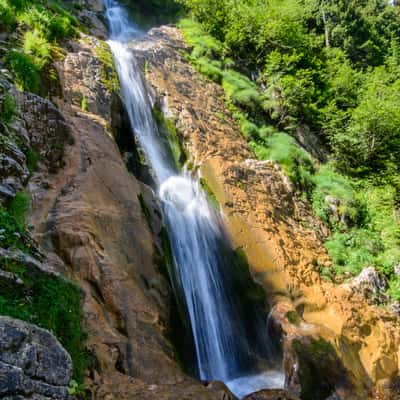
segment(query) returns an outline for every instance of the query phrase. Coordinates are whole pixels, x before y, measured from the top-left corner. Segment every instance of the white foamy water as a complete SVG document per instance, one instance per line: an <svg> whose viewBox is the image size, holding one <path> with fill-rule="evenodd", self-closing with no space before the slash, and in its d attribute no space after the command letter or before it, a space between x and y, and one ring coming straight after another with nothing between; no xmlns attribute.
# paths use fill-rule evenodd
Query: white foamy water
<svg viewBox="0 0 400 400"><path fill-rule="evenodd" d="M234 393L240 399L252 393L267 389L283 389L285 382L285 378L283 373L279 371L269 371L254 375L243 376L239 378L226 382L226 384L233 394Z"/></svg>
<svg viewBox="0 0 400 400"><path fill-rule="evenodd" d="M144 35L129 21L126 11L113 0L106 0L106 15L109 23L110 33L109 44L113 53L121 85L122 97L127 110L133 131L137 138L148 163L157 186L162 206L164 221L168 231L175 267L172 278L175 289L184 300L184 305L191 328L196 355L198 375L202 381L225 381L234 393L240 397L263 388L269 388L274 381L274 388L279 384L283 387L283 374L279 381L277 373L252 375L257 369L258 358L267 357L269 344L255 346L242 321L240 298L241 293L235 293L230 274L233 261L230 245L226 238L220 214L211 207L197 180L192 178L187 172L179 174L174 164L168 144L158 131L157 126L153 119L151 104L141 72L133 56L126 43ZM259 348L263 348L264 354L259 355ZM265 335L267 339L267 331L265 322Z"/></svg>

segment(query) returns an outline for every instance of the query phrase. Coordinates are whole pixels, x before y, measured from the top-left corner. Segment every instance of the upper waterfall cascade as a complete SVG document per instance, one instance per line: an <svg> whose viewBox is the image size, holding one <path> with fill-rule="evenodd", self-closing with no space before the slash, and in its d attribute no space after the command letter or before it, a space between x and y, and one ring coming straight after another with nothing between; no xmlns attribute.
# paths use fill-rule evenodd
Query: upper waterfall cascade
<svg viewBox="0 0 400 400"><path fill-rule="evenodd" d="M158 194L161 201L164 221L168 231L175 268L175 287L181 294L192 332L196 355L198 375L202 381L224 381L238 397L243 397L250 393L266 388L282 388L284 383L283 373L271 369L270 355L273 351L268 340L266 318L260 317L258 323L264 340L254 340L243 322L240 298L233 289L234 285L230 272L234 262L233 252L225 233L221 216L209 203L206 195L196 179L186 172L179 173L175 165L166 141L160 134L152 114L152 106L141 71L127 43L143 35L137 27L130 21L126 10L113 0L105 0L107 20L109 24L110 36L109 44L113 54L121 86L121 94L134 132L151 170L158 189Z"/></svg>

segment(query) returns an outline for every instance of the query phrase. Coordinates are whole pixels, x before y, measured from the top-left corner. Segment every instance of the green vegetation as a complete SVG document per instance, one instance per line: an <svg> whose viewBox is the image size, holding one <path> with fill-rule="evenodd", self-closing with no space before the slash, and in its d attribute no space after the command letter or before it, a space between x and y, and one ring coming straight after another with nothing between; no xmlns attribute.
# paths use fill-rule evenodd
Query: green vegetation
<svg viewBox="0 0 400 400"><path fill-rule="evenodd" d="M36 172L38 168L38 164L40 159L40 156L38 152L32 148L28 148L27 152L26 153L26 161L28 169L31 175L35 172Z"/></svg>
<svg viewBox="0 0 400 400"><path fill-rule="evenodd" d="M15 100L13 96L7 93L6 93L2 99L1 98L0 109L0 122L6 125L12 122L14 119L17 112L17 108Z"/></svg>
<svg viewBox="0 0 400 400"><path fill-rule="evenodd" d="M72 283L59 277L36 273L30 269L25 268L14 262L2 260L2 269L15 274L22 280L23 285L10 285L4 284L0 285L0 315L6 315L32 323L49 330L57 337L72 357L74 370L73 377L79 383L83 383L84 372L88 365L89 359L83 347L85 337L80 324L82 314L80 289Z"/></svg>
<svg viewBox="0 0 400 400"><path fill-rule="evenodd" d="M391 298L400 299L400 278L394 274L394 267L400 263L400 169L400 6L383 0L352 0L348 2L328 2L320 0L287 0L235 1L177 0L189 10L191 18L182 20L179 25L186 41L193 48L188 57L197 70L223 87L227 104L258 159L276 161L292 181L299 194L311 203L315 212L331 229L332 234L325 244L333 260L333 268L321 271L324 277L339 281L357 274L365 267L373 265L389 280ZM311 132L327 149L327 163L321 163L312 152L312 148L302 148L295 139L298 132Z"/></svg>
<svg viewBox="0 0 400 400"><path fill-rule="evenodd" d="M5 59L5 62L9 69L13 72L16 84L18 85L21 90L25 90L37 93L39 92L40 85L40 81L39 68L34 62L32 58L28 55L16 50L11 50L13 51L8 52Z"/></svg>
<svg viewBox="0 0 400 400"><path fill-rule="evenodd" d="M84 113L85 112L87 111L88 104L87 106L87 98L84 96L83 95L81 102L81 109Z"/></svg>
<svg viewBox="0 0 400 400"><path fill-rule="evenodd" d="M25 226L26 221L30 208L31 201L30 196L27 192L18 192L14 198L11 202L9 206L8 211L10 214L20 226Z"/></svg>
<svg viewBox="0 0 400 400"><path fill-rule="evenodd" d="M207 195L210 202L213 207L218 210L220 207L219 203L216 196L204 178L201 178L200 180L200 184L203 189Z"/></svg>
<svg viewBox="0 0 400 400"><path fill-rule="evenodd" d="M111 51L107 43L103 41L99 41L98 45L96 46L95 51L96 57L100 60L101 64L101 78L102 82L107 89L111 92L119 93L120 89L120 85L117 73L115 69L113 58Z"/></svg>
<svg viewBox="0 0 400 400"><path fill-rule="evenodd" d="M299 315L296 311L290 311L286 313L286 316L290 323L294 325L299 326L301 322L301 319Z"/></svg>
<svg viewBox="0 0 400 400"><path fill-rule="evenodd" d="M181 143L175 122L171 119L165 117L163 113L158 107L153 107L153 116L160 130L164 135L168 141L171 152L175 162L177 168L181 169L186 160L186 155Z"/></svg>
<svg viewBox="0 0 400 400"><path fill-rule="evenodd" d="M89 364L89 358L84 348L85 335L82 330L80 323L82 316L81 300L82 296L80 289L74 284L57 276L48 275L31 268L27 268L12 260L4 258L0 259L1 269L14 274L21 280L22 284L16 284L12 281L2 280L0 286L0 315L5 315L20 319L50 330L60 341L72 357L74 370L73 377L79 384L83 383L84 373ZM26 231L26 218L30 203L29 194L20 191L7 209L0 207L0 247L11 250L20 250L28 254L32 252L30 240L27 240Z"/></svg>
<svg viewBox="0 0 400 400"><path fill-rule="evenodd" d="M78 21L68 11L65 5L61 2L56 0L52 1L36 0L32 1L18 0L0 0L0 29L10 31L17 29L21 32L20 39L15 43L16 47L11 49L4 55L4 62L13 74L16 84L23 90L39 93L41 89L41 82L40 73L47 68L52 58L59 56L57 46L61 40L74 35L79 25Z"/></svg>

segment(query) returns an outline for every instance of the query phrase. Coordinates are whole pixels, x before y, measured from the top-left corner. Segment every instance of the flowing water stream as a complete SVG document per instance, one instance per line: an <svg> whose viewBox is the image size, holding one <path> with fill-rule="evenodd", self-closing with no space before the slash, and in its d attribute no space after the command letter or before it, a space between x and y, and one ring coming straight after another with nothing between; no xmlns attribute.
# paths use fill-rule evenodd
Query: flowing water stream
<svg viewBox="0 0 400 400"><path fill-rule="evenodd" d="M239 398L264 388L282 388L284 381L283 374L272 368L274 351L268 338L266 318L261 315L254 317L250 323L245 323L247 311L241 303L241 294L231 272L235 265L234 253L226 237L221 216L209 203L198 181L185 172L179 173L173 161L165 139L161 137L152 115L152 107L141 72L127 44L143 35L129 19L127 12L114 0L105 0L107 20L109 24L110 36L109 44L113 54L121 85L122 97L129 116L132 129L151 169L162 205L164 222L168 231L175 268L173 278L175 290L183 301L192 333L195 349L198 378L204 381L223 381Z"/></svg>

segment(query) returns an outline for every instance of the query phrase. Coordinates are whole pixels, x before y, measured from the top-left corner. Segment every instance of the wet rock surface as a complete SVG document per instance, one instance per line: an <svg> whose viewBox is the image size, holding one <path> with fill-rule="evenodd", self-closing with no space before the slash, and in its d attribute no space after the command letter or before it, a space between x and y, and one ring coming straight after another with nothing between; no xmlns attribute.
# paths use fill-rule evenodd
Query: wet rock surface
<svg viewBox="0 0 400 400"><path fill-rule="evenodd" d="M109 126L114 115L123 111L113 106L113 96L102 81L101 64L91 43L96 39L85 39L78 43L71 43L68 54L57 66L61 79L63 98L54 99L74 138L73 145L65 148L64 167L54 175L42 170L36 174L30 187L33 199L31 223L34 228L34 235L46 251L47 259L60 272L74 279L84 291L84 326L88 334L87 346L93 358L93 365L87 374L86 382L89 397L95 399L222 399L226 392L220 388L206 387L183 373L177 361L173 347L165 336L170 315L170 288L156 261L156 243L139 199L144 191L146 199L151 198L151 191L143 186L127 169ZM87 100L87 110L81 107L82 94Z"/></svg>
<svg viewBox="0 0 400 400"><path fill-rule="evenodd" d="M21 321L6 317L0 317L0 398L25 399L35 399L40 400L49 398L62 400L68 398L67 390L72 374L72 364L70 356L56 339L47 331Z"/></svg>
<svg viewBox="0 0 400 400"><path fill-rule="evenodd" d="M308 205L297 194L278 166L271 162L262 162L255 160L230 113L224 104L222 88L200 75L190 66L182 53L189 50L183 41L178 30L172 27L162 27L151 31L146 38L130 45L142 66L154 100L164 112L165 116L175 122L182 144L191 156L193 163L201 168L202 175L223 211L234 247L242 249L247 256L254 279L263 285L271 306L277 306L278 312L275 318L280 321L282 337L289 355L287 373L296 375L295 385L306 379L291 369L299 361L298 355L292 353L294 337L300 340L322 339L333 345L332 361L323 368L319 381L314 383L321 388L321 393L311 399L316 400L332 394L343 398L364 400L372 396L382 378L392 381L399 372L398 368L400 336L397 328L398 318L390 311L367 304L360 290L350 290L345 286L336 286L321 279L319 272L321 267L330 268L331 264L322 243L330 232L313 215ZM287 302L299 317L292 320L287 317ZM341 391L343 374L350 383L345 391ZM336 375L337 361L343 366L342 374ZM331 385L328 391L323 390L324 385Z"/></svg>

